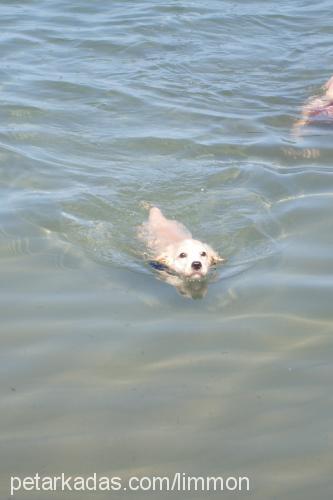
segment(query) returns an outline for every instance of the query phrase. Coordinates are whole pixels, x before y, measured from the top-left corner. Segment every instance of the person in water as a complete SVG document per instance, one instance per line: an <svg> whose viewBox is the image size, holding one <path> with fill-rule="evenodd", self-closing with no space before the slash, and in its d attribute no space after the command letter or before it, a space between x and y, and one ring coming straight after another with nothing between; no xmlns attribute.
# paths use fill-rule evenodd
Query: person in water
<svg viewBox="0 0 333 500"><path fill-rule="evenodd" d="M300 128L309 125L322 125L333 124L333 75L326 83L323 87L325 91L323 95L319 97L314 97L309 100L307 104L303 107L302 112L302 118L295 123L294 128L296 132L300 130Z"/></svg>

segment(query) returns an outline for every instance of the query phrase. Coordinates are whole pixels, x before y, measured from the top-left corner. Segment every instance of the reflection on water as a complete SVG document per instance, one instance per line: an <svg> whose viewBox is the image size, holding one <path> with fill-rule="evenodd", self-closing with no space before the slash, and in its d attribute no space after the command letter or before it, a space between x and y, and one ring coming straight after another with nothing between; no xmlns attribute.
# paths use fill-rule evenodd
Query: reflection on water
<svg viewBox="0 0 333 500"><path fill-rule="evenodd" d="M331 76L322 65L331 43L331 2L251 2L209 0L204 6L188 0L167 3L134 1L103 3L30 0L18 2L3 1L0 6L1 41L0 212L1 320L0 403L1 495L7 499L9 475L57 474L170 475L178 471L196 475L249 475L254 499L330 499L332 454L331 434L332 326L332 130L327 127L310 128L298 138L290 133L304 103ZM202 296L200 300L186 300L148 264L134 232L147 215L140 203L144 200L160 207L228 259L209 283L182 289L185 294ZM81 493L80 499L91 499L91 493Z"/></svg>

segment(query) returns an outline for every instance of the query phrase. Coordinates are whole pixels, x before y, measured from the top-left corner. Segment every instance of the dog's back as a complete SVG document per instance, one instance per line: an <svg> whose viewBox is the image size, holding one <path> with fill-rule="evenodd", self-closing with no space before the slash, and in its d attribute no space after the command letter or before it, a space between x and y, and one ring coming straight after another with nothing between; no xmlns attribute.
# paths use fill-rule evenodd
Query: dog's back
<svg viewBox="0 0 333 500"><path fill-rule="evenodd" d="M150 209L148 221L145 225L147 246L151 249L158 252L167 247L168 245L179 242L192 236L189 230L182 224L180 222L168 219L163 215L160 209L155 206Z"/></svg>

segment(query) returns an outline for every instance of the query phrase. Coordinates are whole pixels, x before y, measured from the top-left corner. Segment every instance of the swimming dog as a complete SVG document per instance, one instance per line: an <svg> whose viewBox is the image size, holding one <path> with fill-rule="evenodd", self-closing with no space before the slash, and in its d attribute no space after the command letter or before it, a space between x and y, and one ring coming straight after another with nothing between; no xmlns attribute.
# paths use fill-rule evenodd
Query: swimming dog
<svg viewBox="0 0 333 500"><path fill-rule="evenodd" d="M177 221L168 219L164 216L160 209L156 207L151 207L149 213L148 221L143 224L139 229L139 236L146 244L151 260L151 266L163 273L166 281L176 286L182 295L188 295L188 288L189 282L198 282L206 277L210 268L225 261L211 246L198 240L192 238L192 234L184 225ZM197 291L201 286L194 286ZM208 289L203 286L202 289Z"/></svg>

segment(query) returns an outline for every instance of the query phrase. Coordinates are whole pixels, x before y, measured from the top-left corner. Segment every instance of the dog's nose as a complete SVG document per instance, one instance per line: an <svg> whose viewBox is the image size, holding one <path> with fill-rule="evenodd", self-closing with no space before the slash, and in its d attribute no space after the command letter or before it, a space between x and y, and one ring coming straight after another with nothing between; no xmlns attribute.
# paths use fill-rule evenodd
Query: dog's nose
<svg viewBox="0 0 333 500"><path fill-rule="evenodd" d="M195 270L197 270L201 269L202 265L203 264L199 261L193 261L191 265L191 267Z"/></svg>

